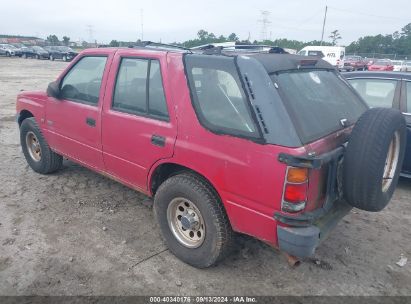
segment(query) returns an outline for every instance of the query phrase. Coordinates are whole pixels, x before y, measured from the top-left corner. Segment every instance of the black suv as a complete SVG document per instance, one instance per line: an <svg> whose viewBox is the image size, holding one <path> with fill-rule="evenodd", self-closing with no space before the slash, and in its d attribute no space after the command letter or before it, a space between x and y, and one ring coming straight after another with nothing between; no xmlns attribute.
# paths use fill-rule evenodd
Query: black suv
<svg viewBox="0 0 411 304"><path fill-rule="evenodd" d="M60 59L64 61L71 61L78 53L71 49L71 48L64 46L49 46L44 48L49 52L49 59L51 60Z"/></svg>

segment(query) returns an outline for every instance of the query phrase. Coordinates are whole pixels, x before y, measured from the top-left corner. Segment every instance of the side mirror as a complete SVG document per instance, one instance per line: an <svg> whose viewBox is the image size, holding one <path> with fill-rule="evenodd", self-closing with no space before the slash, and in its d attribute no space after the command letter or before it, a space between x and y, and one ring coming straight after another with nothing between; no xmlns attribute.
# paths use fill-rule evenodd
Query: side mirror
<svg viewBox="0 0 411 304"><path fill-rule="evenodd" d="M49 84L47 90L47 95L51 97L58 98L59 98L60 94L59 84L55 81L50 83Z"/></svg>

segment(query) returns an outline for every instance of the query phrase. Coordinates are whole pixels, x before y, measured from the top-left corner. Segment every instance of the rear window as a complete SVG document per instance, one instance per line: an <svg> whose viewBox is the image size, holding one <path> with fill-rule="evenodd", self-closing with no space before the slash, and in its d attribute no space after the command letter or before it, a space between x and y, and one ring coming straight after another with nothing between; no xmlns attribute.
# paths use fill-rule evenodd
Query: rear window
<svg viewBox="0 0 411 304"><path fill-rule="evenodd" d="M291 117L294 122L300 137L301 141L305 144L320 138L343 128L356 122L356 121L367 108L365 104L351 88L332 70L298 70L296 71L288 71L272 74L271 78L283 99L286 107Z"/></svg>

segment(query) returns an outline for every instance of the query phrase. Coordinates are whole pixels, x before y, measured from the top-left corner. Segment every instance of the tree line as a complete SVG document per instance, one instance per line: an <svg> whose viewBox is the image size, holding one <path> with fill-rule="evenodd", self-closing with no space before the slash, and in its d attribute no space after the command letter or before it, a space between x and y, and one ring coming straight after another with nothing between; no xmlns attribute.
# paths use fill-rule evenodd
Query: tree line
<svg viewBox="0 0 411 304"><path fill-rule="evenodd" d="M364 36L346 46L346 53L373 53L388 54L411 55L411 22L403 27L400 31L396 31L391 34L380 34L372 36ZM197 37L181 42L172 43L189 48L205 44L227 42L234 41L240 44L261 44L270 45L299 50L306 46L315 45L320 45L321 41L316 40L308 41L301 41L284 38L280 38L273 40L255 41L250 41L250 39L241 40L236 33L233 32L226 36L222 35L217 35L202 29L197 32ZM63 36L61 41L56 35L49 35L46 39L47 43L53 45L69 45L70 39L68 36ZM321 45L336 45L341 38L342 38L338 30L333 30L328 37L331 41L323 41ZM134 44L135 42L128 42L112 40L108 46L126 46ZM4 37L12 35L0 35Z"/></svg>

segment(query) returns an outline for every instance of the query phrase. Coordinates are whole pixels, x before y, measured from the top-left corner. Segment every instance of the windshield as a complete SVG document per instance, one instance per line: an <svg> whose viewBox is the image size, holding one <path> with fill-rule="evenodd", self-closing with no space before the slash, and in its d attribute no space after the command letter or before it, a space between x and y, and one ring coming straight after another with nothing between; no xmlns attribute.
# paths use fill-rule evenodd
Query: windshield
<svg viewBox="0 0 411 304"><path fill-rule="evenodd" d="M270 75L275 86L278 87L279 92L290 115L295 124L302 142L306 144L355 123L362 113L367 109L366 105L348 84L333 70L316 70L296 70L281 72Z"/></svg>

